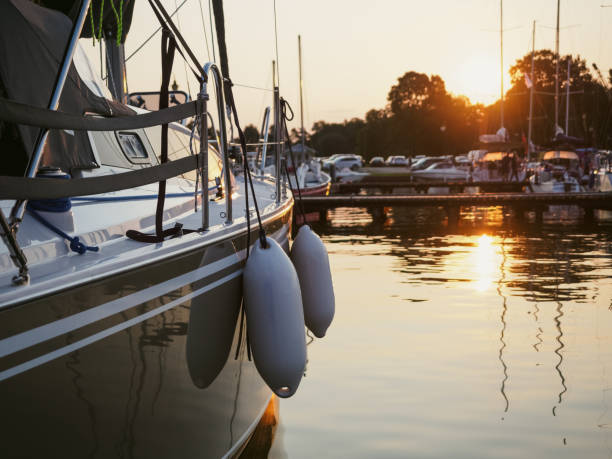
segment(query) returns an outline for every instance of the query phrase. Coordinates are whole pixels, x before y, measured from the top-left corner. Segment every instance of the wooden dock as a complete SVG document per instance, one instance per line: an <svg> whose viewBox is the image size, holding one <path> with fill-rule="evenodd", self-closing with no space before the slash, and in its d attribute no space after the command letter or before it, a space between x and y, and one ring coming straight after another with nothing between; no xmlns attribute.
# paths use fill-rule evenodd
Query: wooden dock
<svg viewBox="0 0 612 459"><path fill-rule="evenodd" d="M337 195L354 193L356 194L363 190L380 190L386 194L392 194L395 189L409 189L413 190L417 193L427 193L430 188L448 188L450 193L463 193L466 188L471 188L478 187L481 192L518 192L531 188L529 181L511 182L494 182L490 181L478 182L456 181L449 182L435 181L426 182L426 181L415 182L407 180L372 180L368 179L357 182L347 183L333 183L331 190L332 194Z"/></svg>
<svg viewBox="0 0 612 459"><path fill-rule="evenodd" d="M342 207L416 207L479 206L499 206L506 205L533 208L550 205L575 205L598 209L612 209L612 192L581 192L577 193L496 193L437 195L359 195L312 197L303 197L302 201L306 210L319 210Z"/></svg>
<svg viewBox="0 0 612 459"><path fill-rule="evenodd" d="M359 195L312 197L303 197L302 202L306 212L318 212L324 217L328 209L347 207L367 208L377 218L383 218L385 214L385 208L398 207L431 207L444 208L448 214L449 222L458 220L461 207L479 207L502 206L511 207L517 214L523 214L528 211L535 211L537 220L541 219L542 212L552 205L581 206L585 211L585 219L593 218L593 210L612 210L612 192L581 192L579 193L495 193L440 195Z"/></svg>

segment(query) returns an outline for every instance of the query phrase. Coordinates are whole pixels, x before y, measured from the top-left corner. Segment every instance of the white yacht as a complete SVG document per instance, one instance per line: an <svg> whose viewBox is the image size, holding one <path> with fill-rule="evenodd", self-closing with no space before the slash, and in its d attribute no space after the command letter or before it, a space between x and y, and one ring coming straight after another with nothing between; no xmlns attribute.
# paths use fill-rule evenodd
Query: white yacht
<svg viewBox="0 0 612 459"><path fill-rule="evenodd" d="M468 179L470 173L464 168L458 167L451 162L445 161L437 162L422 170L417 170L411 171L412 177L417 180L440 181L464 181Z"/></svg>
<svg viewBox="0 0 612 459"><path fill-rule="evenodd" d="M543 155L541 164L529 179L531 186L531 190L534 192L555 193L576 192L584 191L577 178L579 175L579 159L577 154L572 151L548 151Z"/></svg>

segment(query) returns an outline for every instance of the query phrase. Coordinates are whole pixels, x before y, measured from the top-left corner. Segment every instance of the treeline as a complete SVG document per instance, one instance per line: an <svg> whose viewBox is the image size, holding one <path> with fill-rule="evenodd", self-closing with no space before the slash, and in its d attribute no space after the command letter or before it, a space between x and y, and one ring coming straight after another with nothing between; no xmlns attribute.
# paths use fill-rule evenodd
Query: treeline
<svg viewBox="0 0 612 459"><path fill-rule="evenodd" d="M489 106L470 103L466 97L452 95L446 89L444 81L438 76L409 71L399 78L397 84L391 87L387 97L387 106L382 110L373 109L367 112L364 119L356 118L339 123L316 122L307 134L306 143L323 155L338 153L356 153L368 158L392 154L419 155L463 154L477 146L479 134L494 133L500 128L500 100ZM581 57L563 56L560 62L560 76L559 125L565 127L565 82L567 78L567 62L570 61L570 97L569 135L583 138L588 146L606 149L612 149L612 89L612 69L604 78L594 65L592 72ZM542 145L550 141L554 134L554 116L555 54L548 49L535 52L533 143ZM523 140L527 137L529 109L529 89L525 75L531 72L531 52L517 61L510 71L512 85L506 94L504 105L505 126L514 140ZM297 132L292 130L293 141L297 140Z"/></svg>

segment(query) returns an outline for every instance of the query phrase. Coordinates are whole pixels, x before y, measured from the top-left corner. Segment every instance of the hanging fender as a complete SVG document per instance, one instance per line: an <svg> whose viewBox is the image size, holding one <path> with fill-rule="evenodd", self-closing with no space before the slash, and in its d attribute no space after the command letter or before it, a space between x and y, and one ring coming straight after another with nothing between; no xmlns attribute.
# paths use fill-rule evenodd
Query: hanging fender
<svg viewBox="0 0 612 459"><path fill-rule="evenodd" d="M276 395L283 398L290 397L296 392L306 366L306 347L303 308L299 281L295 270L288 256L276 241L266 237L267 247L263 248L259 239L255 243L246 263L243 276L243 288L249 340L255 365L260 375Z"/></svg>
<svg viewBox="0 0 612 459"><path fill-rule="evenodd" d="M291 248L291 259L296 270L300 285L306 326L320 339L324 336L333 319L335 311L335 299L327 249L319 237L308 225L304 225L299 230Z"/></svg>

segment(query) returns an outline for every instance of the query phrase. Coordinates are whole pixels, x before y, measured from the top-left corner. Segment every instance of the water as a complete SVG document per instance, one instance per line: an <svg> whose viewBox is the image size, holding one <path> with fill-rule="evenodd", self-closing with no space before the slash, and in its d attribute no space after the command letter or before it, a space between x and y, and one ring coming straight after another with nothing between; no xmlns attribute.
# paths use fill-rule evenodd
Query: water
<svg viewBox="0 0 612 459"><path fill-rule="evenodd" d="M336 293L336 318L325 339L314 341L310 346L307 374L294 398L280 401L280 424L270 458L353 457L455 457L531 457L612 458L612 225L601 223L582 225L578 209L559 208L545 216L543 225L508 219L500 208L464 213L458 228L448 229L442 211L399 210L383 223L373 223L368 213L357 210L338 210L331 215L332 223L319 229L329 250Z"/></svg>

